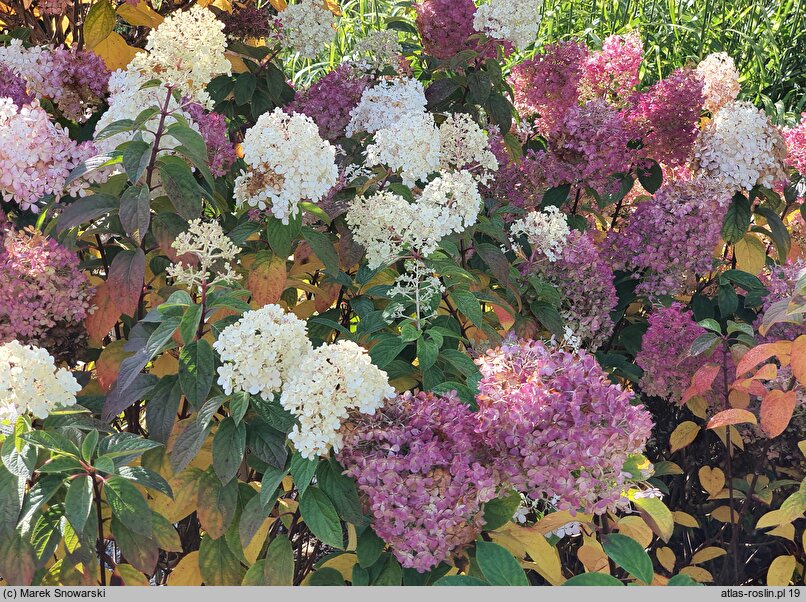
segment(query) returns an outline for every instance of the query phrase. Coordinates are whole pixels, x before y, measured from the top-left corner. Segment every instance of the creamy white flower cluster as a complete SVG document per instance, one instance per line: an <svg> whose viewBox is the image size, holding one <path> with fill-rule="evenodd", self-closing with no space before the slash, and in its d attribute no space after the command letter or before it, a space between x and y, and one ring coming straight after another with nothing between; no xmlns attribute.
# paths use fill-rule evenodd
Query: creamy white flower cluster
<svg viewBox="0 0 806 602"><path fill-rule="evenodd" d="M398 37L398 33L394 30L385 30L383 31L373 31L357 42L351 56L351 63L362 71L371 72L381 71L390 67L398 71L402 53L402 49Z"/></svg>
<svg viewBox="0 0 806 602"><path fill-rule="evenodd" d="M333 13L326 9L321 1L314 0L300 0L296 3L289 5L279 13L278 19L281 26L281 32L284 43L288 49L298 53L304 58L313 59L329 44L333 41L335 32L334 28L335 20Z"/></svg>
<svg viewBox="0 0 806 602"><path fill-rule="evenodd" d="M375 133L382 129L390 127L404 116L410 114L417 114L425 112L427 102L423 86L419 81L411 78L400 78L381 82L375 86L364 91L359 103L351 112L351 119L346 130L346 134L349 138L357 132Z"/></svg>
<svg viewBox="0 0 806 602"><path fill-rule="evenodd" d="M257 310L245 312L238 322L224 329L213 346L220 356L222 363L218 370L218 383L227 395L235 391L244 392L269 399L280 390L292 372L298 371L303 358L312 350L305 323L294 315L287 313L278 305L270 304Z"/></svg>
<svg viewBox="0 0 806 602"><path fill-rule="evenodd" d="M430 174L438 170L440 165L440 136L431 113L420 112L403 115L390 126L377 131L374 143L368 146L366 152L366 166L386 165L394 171L399 173L404 184L412 188L418 180L423 180Z"/></svg>
<svg viewBox="0 0 806 602"><path fill-rule="evenodd" d="M466 169L477 175L482 184L488 182L493 173L497 171L499 166L496 158L489 148L489 137L478 125L468 113L453 113L439 126L440 148L440 169L444 171L451 170Z"/></svg>
<svg viewBox="0 0 806 602"><path fill-rule="evenodd" d="M269 206L273 215L287 224L290 217L297 216L299 201L319 202L336 183L338 178L338 169L335 162L335 148L320 137L318 126L309 116L296 113L290 115L278 108L272 112L261 115L256 124L246 132L243 144L244 159L249 167L249 171L241 173L235 181L234 195L238 206L248 205L263 210Z"/></svg>
<svg viewBox="0 0 806 602"><path fill-rule="evenodd" d="M167 268L166 272L169 277L173 278L176 284L183 284L189 287L200 286L204 283L220 283L237 281L241 276L234 272L232 262L236 260L239 249L225 233L218 222L202 222L200 218L190 221L188 230L178 235L172 246L179 256L192 255L198 259L197 265L186 263L181 259Z"/></svg>
<svg viewBox="0 0 806 602"><path fill-rule="evenodd" d="M290 374L280 397L281 405L297 417L299 424L294 426L289 438L303 457L310 459L326 454L331 448L338 451L342 442L341 425L351 410L371 415L388 399L394 397L395 389L389 385L386 373L372 364L366 350L351 341L343 340L334 344L321 346L305 356Z"/></svg>
<svg viewBox="0 0 806 602"><path fill-rule="evenodd" d="M524 50L535 41L539 29L542 0L492 0L487 4L481 5L476 11L473 24L476 31L484 33L494 39L510 41L520 50Z"/></svg>
<svg viewBox="0 0 806 602"><path fill-rule="evenodd" d="M206 106L211 102L205 88L215 76L231 73L231 64L225 56L226 37L223 32L224 24L216 18L213 12L197 4L186 11L176 11L167 16L163 22L149 33L146 45L146 53L137 53L130 64L132 68L140 70L152 77L174 86L187 96Z"/></svg>
<svg viewBox="0 0 806 602"><path fill-rule="evenodd" d="M69 370L56 367L53 357L44 349L32 346L25 346L15 340L0 345L0 389L0 422L13 421L19 416L30 413L37 418L44 419L55 409L76 405L76 394L82 389Z"/></svg>
<svg viewBox="0 0 806 602"><path fill-rule="evenodd" d="M410 203L400 196L387 191L381 191L367 198L359 197L354 200L346 218L355 240L365 248L369 269L375 269L396 259L407 252L415 253L421 257L426 257L436 250L441 239L449 234L461 232L476 223L482 200L472 174L466 171L447 173L428 184L417 201Z"/></svg>
<svg viewBox="0 0 806 602"><path fill-rule="evenodd" d="M705 99L705 108L713 114L726 105L736 99L740 91L739 74L732 58L725 52L708 54L697 66L696 71L703 83L703 92Z"/></svg>
<svg viewBox="0 0 806 602"><path fill-rule="evenodd" d="M521 236L525 236L533 250L540 250L550 262L554 262L558 260L564 248L570 232L566 217L556 206L549 206L541 211L532 211L520 219L513 222L510 228L510 233L513 244L517 244L516 239Z"/></svg>
<svg viewBox="0 0 806 602"><path fill-rule="evenodd" d="M701 132L694 153L695 157L705 174L717 179L730 191L748 190L757 184L772 188L776 182L787 180L785 162L787 154L786 144L778 129L771 123L763 111L747 102L734 101L721 108Z"/></svg>
<svg viewBox="0 0 806 602"><path fill-rule="evenodd" d="M438 277L434 276L433 270L429 269L422 261L411 261L406 263L406 270L397 277L393 285L388 292L388 296L392 301L384 313L384 318L389 321L401 318L407 317L406 309L410 306L414 305L416 327L421 328L423 322L436 316L439 305L437 301L446 289Z"/></svg>
<svg viewBox="0 0 806 602"><path fill-rule="evenodd" d="M125 70L116 70L110 75L109 86L110 95L107 100L109 107L101 116L96 125L94 143L98 153L107 153L113 151L119 145L130 140L132 135L130 132L121 132L99 139L98 135L106 128L117 121L128 119L134 121L142 111L152 107L163 108L168 97L168 89L162 86L153 86L142 87L152 79L130 66ZM179 102L171 95L166 109L171 113L166 119L165 125L169 126L176 122L175 116L181 115L189 122L190 127L197 130L196 125L189 114L181 109ZM157 128L160 115L155 115L144 124L146 129L139 132L145 142L150 143L154 142L154 132ZM164 136L160 142L160 155L170 153L171 149L181 144L170 136Z"/></svg>

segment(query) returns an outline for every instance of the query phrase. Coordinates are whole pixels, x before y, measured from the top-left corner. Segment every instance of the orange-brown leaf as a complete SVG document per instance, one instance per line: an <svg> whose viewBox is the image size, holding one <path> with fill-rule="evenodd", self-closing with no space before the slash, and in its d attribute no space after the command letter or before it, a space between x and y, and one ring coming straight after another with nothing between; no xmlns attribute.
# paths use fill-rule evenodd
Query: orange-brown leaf
<svg viewBox="0 0 806 602"><path fill-rule="evenodd" d="M688 400L698 395L702 395L708 391L719 373L721 368L715 364L706 364L699 368L693 377L691 384L685 392L681 400L681 405L685 405Z"/></svg>
<svg viewBox="0 0 806 602"><path fill-rule="evenodd" d="M745 423L749 423L756 424L757 422L755 415L748 411L743 409L737 409L735 408L722 411L717 414L710 419L707 426L708 429L713 429L730 425Z"/></svg>
<svg viewBox="0 0 806 602"><path fill-rule="evenodd" d="M796 391L790 391L784 392L780 390L772 390L763 398L760 410L760 421L762 428L769 438L773 438L783 433L789 423L793 413L797 400Z"/></svg>
<svg viewBox="0 0 806 602"><path fill-rule="evenodd" d="M792 343L788 341L779 341L777 342L759 345L747 351L737 365L736 374L738 378L760 363L765 361L776 355L789 355Z"/></svg>
<svg viewBox="0 0 806 602"><path fill-rule="evenodd" d="M269 259L258 258L251 267L247 280L247 288L252 294L252 300L258 308L278 301L286 287L287 275L285 261L277 256L273 256Z"/></svg>
<svg viewBox="0 0 806 602"><path fill-rule="evenodd" d="M104 391L108 393L110 391L117 379L120 365L125 358L132 354L124 350L125 341L121 340L117 340L107 345L101 353L96 363L96 373L98 382Z"/></svg>
<svg viewBox="0 0 806 602"><path fill-rule="evenodd" d="M84 322L90 338L96 344L100 343L109 333L116 323L121 313L120 309L114 303L109 293L109 286L107 282L103 282L96 286L95 292L90 302L92 306L95 306L95 310L85 318Z"/></svg>
<svg viewBox="0 0 806 602"><path fill-rule="evenodd" d="M792 343L791 352L791 364L794 375L800 383L802 385L806 386L806 335L801 335Z"/></svg>

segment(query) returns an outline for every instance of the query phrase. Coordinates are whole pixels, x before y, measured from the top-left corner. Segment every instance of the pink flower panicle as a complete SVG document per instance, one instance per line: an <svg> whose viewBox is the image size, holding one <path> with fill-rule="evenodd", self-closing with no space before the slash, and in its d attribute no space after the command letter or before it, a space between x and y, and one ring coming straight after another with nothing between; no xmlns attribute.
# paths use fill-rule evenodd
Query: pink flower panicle
<svg viewBox="0 0 806 602"><path fill-rule="evenodd" d="M0 65L0 98L10 98L17 108L21 108L24 104L29 104L34 101L34 96L28 92L25 81L14 72L4 65Z"/></svg>
<svg viewBox="0 0 806 602"><path fill-rule="evenodd" d="M237 158L234 146L228 136L226 120L224 116L215 112L205 112L202 106L197 103L192 103L187 106L187 111L198 127L207 147L210 171L215 176L220 177L227 174Z"/></svg>
<svg viewBox="0 0 806 602"><path fill-rule="evenodd" d="M484 58L496 58L498 47L503 45L504 51L508 54L512 49L511 43L491 40L481 45L473 25L476 8L473 0L422 0L415 5L416 15L416 24L425 53L440 60L450 59L460 51L468 49L477 51Z"/></svg>
<svg viewBox="0 0 806 602"><path fill-rule="evenodd" d="M786 142L788 151L787 158L787 163L802 175L806 174L806 112L801 114L801 121L796 127L782 129L782 134Z"/></svg>
<svg viewBox="0 0 806 602"><path fill-rule="evenodd" d="M640 37L637 33L631 33L625 36L612 35L604 40L601 51L593 52L589 56L584 69L580 86L583 98L592 98L599 97L608 99L618 104L623 103L630 95L639 82L639 71L643 56L643 46Z"/></svg>
<svg viewBox="0 0 806 602"><path fill-rule="evenodd" d="M42 81L42 93L53 101L65 117L74 121L83 122L99 107L108 91L108 83L110 72L101 58L93 52L67 49L63 47L48 49L43 55L44 63L39 71Z"/></svg>
<svg viewBox="0 0 806 602"><path fill-rule="evenodd" d="M351 65L343 64L317 81L307 90L298 92L294 100L287 108L288 112L302 113L310 117L318 126L322 137L328 140L334 140L343 136L350 121L350 113L358 104L364 91L371 83L370 77L357 75Z"/></svg>
<svg viewBox="0 0 806 602"><path fill-rule="evenodd" d="M632 405L633 394L612 383L591 354L581 351L577 354L562 349L547 347L542 341L507 341L476 360L482 374L477 399L479 410L476 416L477 430L494 453L493 462L511 484L534 499L557 497L560 510L603 513L620 499L626 482L622 469L629 455L643 450L653 426L650 414L640 405Z"/></svg>
<svg viewBox="0 0 806 602"><path fill-rule="evenodd" d="M52 239L31 228L20 231L6 230L0 255L0 343L16 339L21 342L46 348L55 356L68 355L75 350L76 339L85 336L82 323L90 308L89 301L92 290L86 277L79 267L79 260L75 254Z"/></svg>
<svg viewBox="0 0 806 602"><path fill-rule="evenodd" d="M389 544L395 556L404 567L426 572L475 539L483 528L482 505L496 497L498 482L494 472L487 467L480 435L474 432L474 415L453 393L442 396L422 392L416 395L406 393L390 401L373 415L357 414L343 427L344 443L337 455L347 474L355 479L368 511L374 518L373 526L378 536Z"/></svg>
<svg viewBox="0 0 806 602"><path fill-rule="evenodd" d="M680 303L675 303L668 307L661 307L654 310L648 318L649 327L643 337L640 351L636 357L636 363L645 372L638 385L648 395L665 399L673 403L679 403L694 374L704 362L703 357L690 356L691 344L706 331L694 321L693 314Z"/></svg>
<svg viewBox="0 0 806 602"><path fill-rule="evenodd" d="M702 81L692 69L678 69L673 74L650 87L646 92L637 93L630 111L633 124L637 130L635 138L641 138L643 146L640 152L646 158L653 159L660 163L682 165L687 161L699 131L697 126L701 108L704 102Z"/></svg>
<svg viewBox="0 0 806 602"><path fill-rule="evenodd" d="M704 178L696 178L688 180L667 181L651 199L640 202L622 232L608 234L614 269L633 271L636 278L643 277L636 289L637 293L653 296L674 295L682 291L693 275L708 273L712 267L715 248L719 242L723 220L729 199L719 184Z"/></svg>
<svg viewBox="0 0 806 602"><path fill-rule="evenodd" d="M568 326L594 350L612 334L614 326L610 314L617 305L618 300L614 284L614 273L589 234L574 230L570 235L563 249L561 257L555 262L541 261L534 264L534 270L558 289L563 300L560 311Z"/></svg>
<svg viewBox="0 0 806 602"><path fill-rule="evenodd" d="M513 67L510 82L515 92L515 105L522 117L536 116L535 124L537 131L544 136L550 134L560 128L570 110L578 104L579 96L578 86L580 77L588 55L588 49L583 43L568 41L546 46L544 51L530 60L526 60Z"/></svg>

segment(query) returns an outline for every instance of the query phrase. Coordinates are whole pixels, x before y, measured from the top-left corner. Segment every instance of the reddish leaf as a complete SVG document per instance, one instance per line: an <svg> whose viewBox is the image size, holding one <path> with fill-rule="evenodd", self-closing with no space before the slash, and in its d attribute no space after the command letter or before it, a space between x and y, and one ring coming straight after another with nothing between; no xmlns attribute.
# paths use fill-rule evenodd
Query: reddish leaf
<svg viewBox="0 0 806 602"><path fill-rule="evenodd" d="M713 429L721 427L743 423L748 423L756 424L757 422L755 415L748 411L743 409L737 409L735 408L722 411L717 414L710 419L707 426L708 429Z"/></svg>
<svg viewBox="0 0 806 602"><path fill-rule="evenodd" d="M706 364L699 368L692 378L692 383L684 393L681 401L681 405L685 405L690 399L698 395L702 395L708 391L719 373L721 369L719 365L713 364Z"/></svg>
<svg viewBox="0 0 806 602"><path fill-rule="evenodd" d="M286 287L287 276L286 269L286 262L281 258L275 255L270 258L258 257L249 270L247 281L247 288L252 294L252 299L259 308L269 304L277 303Z"/></svg>
<svg viewBox="0 0 806 602"><path fill-rule="evenodd" d="M791 342L785 341L778 341L778 342L759 345L747 351L738 363L736 371L737 378L741 376L760 363L765 361L774 356L779 355L789 355L791 347Z"/></svg>
<svg viewBox="0 0 806 602"><path fill-rule="evenodd" d="M97 379L102 389L108 393L116 382L118 375L120 365L125 358L132 354L124 350L125 341L119 339L106 346L96 361L96 373Z"/></svg>
<svg viewBox="0 0 806 602"><path fill-rule="evenodd" d="M800 384L806 386L806 335L801 335L792 343L791 352L791 364L794 376L795 376Z"/></svg>
<svg viewBox="0 0 806 602"><path fill-rule="evenodd" d="M122 251L116 255L110 267L110 272L108 277L109 291L113 301L124 315L135 316L143 288L145 272L145 255L140 247L136 251Z"/></svg>
<svg viewBox="0 0 806 602"><path fill-rule="evenodd" d="M783 433L790 421L797 401L797 397L795 391L784 392L779 390L772 390L763 399L760 410L760 422L764 431L771 439Z"/></svg>
<svg viewBox="0 0 806 602"><path fill-rule="evenodd" d="M86 317L84 322L90 338L94 343L98 343L106 337L113 328L121 314L121 311L113 301L109 292L109 284L105 281L96 286L94 295L91 301L91 305L95 307L94 311Z"/></svg>

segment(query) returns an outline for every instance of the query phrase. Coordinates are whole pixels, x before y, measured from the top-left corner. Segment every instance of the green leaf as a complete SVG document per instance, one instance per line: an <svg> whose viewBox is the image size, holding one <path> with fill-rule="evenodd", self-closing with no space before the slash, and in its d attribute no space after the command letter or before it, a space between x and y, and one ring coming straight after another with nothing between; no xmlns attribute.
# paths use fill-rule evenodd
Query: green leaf
<svg viewBox="0 0 806 602"><path fill-rule="evenodd" d="M433 583L434 586L489 586L490 584L479 578L467 575L454 575L442 577Z"/></svg>
<svg viewBox="0 0 806 602"><path fill-rule="evenodd" d="M505 96L497 92L493 92L489 97L486 107L492 121L500 127L501 132L509 132L512 125L512 106Z"/></svg>
<svg viewBox="0 0 806 602"><path fill-rule="evenodd" d="M356 552L359 565L364 568L368 568L374 565L385 549L385 542L376 534L372 528L368 526L361 533L358 537L357 542Z"/></svg>
<svg viewBox="0 0 806 602"><path fill-rule="evenodd" d="M729 243L734 243L742 239L750 226L751 218L751 208L750 201L742 195L737 193L733 198L733 200L724 218L722 229L722 236L725 241Z"/></svg>
<svg viewBox="0 0 806 602"><path fill-rule="evenodd" d="M202 538L199 553L199 570L206 586L226 586L241 585L245 572L238 558L231 550L224 537L213 539L209 535Z"/></svg>
<svg viewBox="0 0 806 602"><path fill-rule="evenodd" d="M325 567L317 570L311 574L308 581L308 585L313 586L345 586L344 580L340 572L335 569L329 567Z"/></svg>
<svg viewBox="0 0 806 602"><path fill-rule="evenodd" d="M22 502L22 492L21 488L25 482L21 478L11 473L3 467L0 467L0 535L12 532L16 527L20 514ZM2 546L0 546L0 554L2 554Z"/></svg>
<svg viewBox="0 0 806 602"><path fill-rule="evenodd" d="M270 426L261 420L251 420L247 428L248 433L247 436L248 446L252 454L264 462L275 468L284 468L288 454L286 446L286 434Z"/></svg>
<svg viewBox="0 0 806 602"><path fill-rule="evenodd" d="M17 586L24 586L31 585L35 572L35 556L33 548L29 542L23 539L19 532L15 532L9 537L3 537L3 543L0 547L0 572L8 585Z"/></svg>
<svg viewBox="0 0 806 602"><path fill-rule="evenodd" d="M737 311L739 301L735 291L731 285L723 285L719 287L717 296L719 309L722 316L724 318L731 316Z"/></svg>
<svg viewBox="0 0 806 602"><path fill-rule="evenodd" d="M57 232L62 232L77 225L84 224L118 210L120 202L117 196L105 194L96 194L75 200L64 208L58 217Z"/></svg>
<svg viewBox="0 0 806 602"><path fill-rule="evenodd" d="M785 264L791 247L791 237L788 230L777 213L770 208L761 206L756 209L756 213L760 214L767 220L770 230L772 239L777 249L779 261Z"/></svg>
<svg viewBox="0 0 806 602"><path fill-rule="evenodd" d="M570 184L563 184L561 185L547 189L544 194L541 203L541 207L544 208L551 206L562 207L568 197L571 188Z"/></svg>
<svg viewBox="0 0 806 602"><path fill-rule="evenodd" d="M458 310L462 312L471 322L479 328L483 326L483 315L479 301L473 293L466 289L458 288L454 288L450 293L450 297L456 305Z"/></svg>
<svg viewBox="0 0 806 602"><path fill-rule="evenodd" d="M202 318L203 308L201 305L191 304L186 309L181 319L179 327L179 332L182 339L186 345L192 342L196 335L198 327Z"/></svg>
<svg viewBox="0 0 806 602"><path fill-rule="evenodd" d="M213 469L223 484L227 483L234 478L237 473L244 456L246 441L246 426L242 423L238 424L229 416L220 423L212 443Z"/></svg>
<svg viewBox="0 0 806 602"><path fill-rule="evenodd" d="M476 559L485 579L493 586L528 586L529 582L517 559L508 551L498 544L482 541L476 541Z"/></svg>
<svg viewBox="0 0 806 602"><path fill-rule="evenodd" d="M212 386L215 370L215 359L214 352L210 344L205 339L200 339L185 346L180 353L179 360L179 380L183 392L193 407L200 407L206 400Z"/></svg>
<svg viewBox="0 0 806 602"><path fill-rule="evenodd" d="M37 451L35 447L27 443L23 436L27 431L29 427L27 419L21 416L16 421L14 427L14 432L4 440L0 449L0 456L5 467L13 474L27 480L32 476L37 459Z"/></svg>
<svg viewBox="0 0 806 602"><path fill-rule="evenodd" d="M293 585L294 570L294 560L292 546L288 538L284 536L277 536L268 547L266 553L266 561L263 572L263 585L270 586L289 586Z"/></svg>
<svg viewBox="0 0 806 602"><path fill-rule="evenodd" d="M234 91L236 104L242 106L250 102L257 86L257 79L254 74L249 72L239 73L235 81Z"/></svg>
<svg viewBox="0 0 806 602"><path fill-rule="evenodd" d="M84 37L84 44L88 49L92 49L105 39L112 32L115 25L117 16L114 8L107 0L103 0L92 5L84 21L83 29Z"/></svg>
<svg viewBox="0 0 806 602"><path fill-rule="evenodd" d="M303 457L297 452L291 457L290 468L290 472L297 490L302 495L310 484L313 477L316 472L318 464L318 460L310 460Z"/></svg>
<svg viewBox="0 0 806 602"><path fill-rule="evenodd" d="M503 495L485 504L483 517L485 522L484 531L492 531L506 524L511 521L515 512L521 503L521 496L516 490L510 490Z"/></svg>
<svg viewBox="0 0 806 602"><path fill-rule="evenodd" d="M700 586L703 584L700 584L695 581L689 576L685 574L678 574L670 578L666 586Z"/></svg>
<svg viewBox="0 0 806 602"><path fill-rule="evenodd" d="M105 482L103 490L114 517L128 528L145 537L151 537L151 511L140 491L125 478L118 476L112 476Z"/></svg>
<svg viewBox="0 0 806 602"><path fill-rule="evenodd" d="M117 471L119 475L126 479L144 487L162 493L170 498L174 497L172 489L167 481L158 473L140 466L121 466Z"/></svg>
<svg viewBox="0 0 806 602"><path fill-rule="evenodd" d="M765 291L766 288L757 276L748 273L737 269L731 269L723 273L721 277L739 286L749 292L754 291Z"/></svg>
<svg viewBox="0 0 806 602"><path fill-rule="evenodd" d="M327 494L317 487L309 487L300 498L299 507L302 518L313 534L324 543L333 547L340 548L344 546L342 527L335 508Z"/></svg>
<svg viewBox="0 0 806 602"><path fill-rule="evenodd" d="M320 462L316 475L318 485L328 496L333 502L340 517L345 521L358 526L366 524L367 521L362 512L361 504L355 483L353 479L343 474L343 468L332 456L329 460Z"/></svg>
<svg viewBox="0 0 806 602"><path fill-rule="evenodd" d="M610 575L597 572L591 572L577 575L567 580L562 586L621 586L625 585L621 581Z"/></svg>
<svg viewBox="0 0 806 602"><path fill-rule="evenodd" d="M639 181L645 190L651 194L654 194L661 187L663 180L662 170L659 164L653 160L649 160L649 167L643 166L638 168L637 173Z"/></svg>
<svg viewBox="0 0 806 602"><path fill-rule="evenodd" d="M194 163L207 164L209 159L206 143L202 135L188 126L180 123L173 123L167 128L165 133L181 143L183 149L188 156Z"/></svg>
<svg viewBox="0 0 806 602"><path fill-rule="evenodd" d="M64 509L64 514L76 533L81 533L90 515L92 509L93 495L93 478L87 475L81 475L70 481L65 498Z"/></svg>
<svg viewBox="0 0 806 602"><path fill-rule="evenodd" d="M491 84L489 75L483 71L472 71L467 76L468 87L470 92L469 99L476 104L482 106L487 102L491 94Z"/></svg>
<svg viewBox="0 0 806 602"><path fill-rule="evenodd" d="M141 140L132 140L121 145L118 149L122 151L122 163L128 177L132 183L137 183L147 168L150 158L152 145Z"/></svg>
<svg viewBox="0 0 806 602"><path fill-rule="evenodd" d="M179 157L165 156L159 159L159 170L164 190L179 215L186 220L191 220L199 217L202 209L202 192L188 164Z"/></svg>
<svg viewBox="0 0 806 602"><path fill-rule="evenodd" d="M557 336L562 336L564 332L564 322L558 310L553 306L545 302L538 301L531 303L530 308L535 316L542 325L553 334Z"/></svg>
<svg viewBox="0 0 806 602"><path fill-rule="evenodd" d="M326 234L319 232L308 227L303 227L302 232L304 239L310 246L315 255L322 261L328 273L335 277L339 272L339 258L331 240Z"/></svg>
<svg viewBox="0 0 806 602"><path fill-rule="evenodd" d="M164 517L156 512L152 512L152 526L153 538L158 548L167 552L172 552L181 553L183 550L179 534L174 526Z"/></svg>
<svg viewBox="0 0 806 602"><path fill-rule="evenodd" d="M651 497L634 498L632 501L638 509L645 521L656 534L667 543L672 535L674 528L674 519L671 512L661 499Z"/></svg>
<svg viewBox="0 0 806 602"><path fill-rule="evenodd" d="M389 365L403 350L408 344L395 337L385 337L377 343L368 351L373 364L382 369Z"/></svg>
<svg viewBox="0 0 806 602"><path fill-rule="evenodd" d="M267 229L267 239L272 250L280 257L286 258L290 255L293 241L298 237L301 232L301 224L299 215L290 220L288 225L283 224L281 220L271 217L268 222Z"/></svg>
<svg viewBox="0 0 806 602"><path fill-rule="evenodd" d="M150 393L146 409L146 423L149 438L165 444L172 430L175 422L181 396L181 386L178 380L178 375L169 375L161 379Z"/></svg>
<svg viewBox="0 0 806 602"><path fill-rule="evenodd" d="M197 514L202 527L209 535L215 539L221 538L230 526L236 513L238 498L238 485L235 479L226 484L222 484L212 470L208 470L200 476L199 483Z"/></svg>
<svg viewBox="0 0 806 602"><path fill-rule="evenodd" d="M393 555L388 554L386 563L380 573L372 580L371 585L376 586L391 586L395 587L402 585L403 571L399 562L395 559Z"/></svg>
<svg viewBox="0 0 806 602"><path fill-rule="evenodd" d="M643 581L647 584L651 584L653 577L653 570L652 561L642 546L636 541L630 537L616 533L612 533L605 536L603 546L605 553L619 566L635 577Z"/></svg>
<svg viewBox="0 0 806 602"><path fill-rule="evenodd" d="M419 361L419 366L422 371L425 371L432 367L437 361L439 354L439 346L432 340L427 340L423 336L416 341L417 357Z"/></svg>

